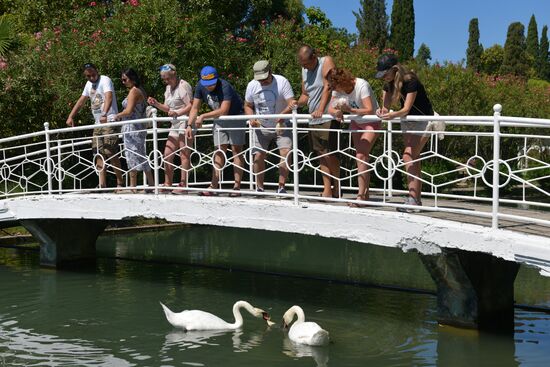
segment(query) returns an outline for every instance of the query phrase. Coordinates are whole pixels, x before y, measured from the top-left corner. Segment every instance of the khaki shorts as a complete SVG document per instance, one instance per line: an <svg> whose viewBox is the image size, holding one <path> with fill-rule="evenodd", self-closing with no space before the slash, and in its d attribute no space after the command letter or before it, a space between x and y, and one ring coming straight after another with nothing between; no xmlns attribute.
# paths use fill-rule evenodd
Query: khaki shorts
<svg viewBox="0 0 550 367"><path fill-rule="evenodd" d="M118 139L118 129L113 127L102 127L94 129L93 135L92 148L94 153L98 152L106 157L110 157L119 152Z"/></svg>
<svg viewBox="0 0 550 367"><path fill-rule="evenodd" d="M325 154L329 152L336 151L338 148L338 136L339 136L337 131L319 130L309 130L309 136L310 148L318 154ZM325 121L323 124L309 125L309 129L322 129L341 130L341 123L335 120Z"/></svg>
<svg viewBox="0 0 550 367"><path fill-rule="evenodd" d="M283 130L279 136L274 129L262 128L257 128L253 130L252 142L253 146L252 152L255 153L261 151L269 151L269 147L272 141L275 141L276 145L278 149L292 149L292 132L289 130Z"/></svg>
<svg viewBox="0 0 550 367"><path fill-rule="evenodd" d="M426 133L424 132L428 130L428 126L429 122L427 121L409 121L405 122L400 122L401 132L406 133L414 135L419 135L423 137L430 137L431 135L430 133Z"/></svg>

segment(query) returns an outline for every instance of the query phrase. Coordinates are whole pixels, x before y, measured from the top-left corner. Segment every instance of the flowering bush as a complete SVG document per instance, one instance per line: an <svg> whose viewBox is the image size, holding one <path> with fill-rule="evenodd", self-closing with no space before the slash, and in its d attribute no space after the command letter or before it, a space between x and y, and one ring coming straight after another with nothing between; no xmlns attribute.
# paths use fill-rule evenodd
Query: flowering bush
<svg viewBox="0 0 550 367"><path fill-rule="evenodd" d="M319 49L321 55L333 55L337 66L349 69L355 75L371 82L377 96L381 97L381 81L373 79L378 51L364 44L352 45L352 38L344 31L277 17L259 21L256 27L244 26L234 29L226 29L207 12L183 12L180 0L118 1L50 1L45 3L56 17L44 27L43 18L35 17L35 13L44 15L45 2L36 1L12 0L19 3L19 12L26 14L28 36L19 48L0 60L0 113L8 123L2 124L0 137L40 130L44 121L49 121L53 127L63 127L67 115L80 95L85 81L80 67L87 62L94 62L103 74L109 75L114 81L120 98L126 93L119 79L121 70L132 66L142 75L147 93L161 97L164 87L158 75L158 67L166 62L177 65L179 75L194 85L200 68L207 64L212 65L243 94L247 84L252 78L252 66L258 59L270 59L274 72L286 76L290 81L297 96L301 90L300 68L296 59L296 49L305 42ZM466 70L462 65L448 63L429 67L410 66L417 71L427 89L436 110L443 115L489 115L495 103L502 103L506 115L550 117L550 90L546 85L534 83L529 84L513 77L491 77ZM90 113L82 112L79 117L86 123L91 122Z"/></svg>

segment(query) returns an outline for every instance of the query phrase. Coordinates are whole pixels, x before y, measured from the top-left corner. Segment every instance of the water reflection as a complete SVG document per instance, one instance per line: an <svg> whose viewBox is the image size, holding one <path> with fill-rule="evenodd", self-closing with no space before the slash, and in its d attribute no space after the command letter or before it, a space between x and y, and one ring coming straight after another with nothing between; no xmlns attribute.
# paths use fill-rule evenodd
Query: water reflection
<svg viewBox="0 0 550 367"><path fill-rule="evenodd" d="M47 361L47 366L66 366L70 365L77 366L103 366L124 367L134 365L127 361L113 355L109 350L102 348L94 347L91 342L80 339L64 339L54 335L36 333L30 329L26 329L14 326L17 322L11 320L0 323L0 345L2 346L0 356L0 361L2 366L27 366L35 363L45 365L39 361Z"/></svg>
<svg viewBox="0 0 550 367"><path fill-rule="evenodd" d="M283 354L284 354L292 358L312 358L315 362L317 367L323 367L328 366L329 358L329 347L317 347L306 345L297 344L292 342L286 335L283 341Z"/></svg>
<svg viewBox="0 0 550 367"><path fill-rule="evenodd" d="M439 326L437 352L437 362L438 366L454 367L471 366L486 366L515 367L520 366L515 356L515 344L513 335L498 335L482 333L472 330L466 330L443 326Z"/></svg>

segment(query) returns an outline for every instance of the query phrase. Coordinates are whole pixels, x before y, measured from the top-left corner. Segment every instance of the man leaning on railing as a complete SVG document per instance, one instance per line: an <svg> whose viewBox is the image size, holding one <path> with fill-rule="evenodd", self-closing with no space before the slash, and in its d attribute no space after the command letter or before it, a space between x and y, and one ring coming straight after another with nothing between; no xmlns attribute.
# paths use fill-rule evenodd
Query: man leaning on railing
<svg viewBox="0 0 550 367"><path fill-rule="evenodd" d="M69 115L66 121L67 126L74 127L74 118L79 111L89 98L91 102L91 112L97 125L107 122L107 117L115 115L118 111L115 92L112 81L108 76L100 75L95 65L91 63L86 63L83 67L83 73L86 79L88 80L81 95ZM92 147L93 151L99 153L103 157L97 157L95 162L99 175L99 188L107 188L105 160L110 159L114 167L117 183L117 187L123 187L123 181L120 160L117 154L119 150L118 145L118 132L116 128L108 126L94 129Z"/></svg>
<svg viewBox="0 0 550 367"><path fill-rule="evenodd" d="M290 112L295 101L293 92L289 81L281 75L272 74L269 60L260 60L253 65L254 80L250 81L246 89L245 102L245 114L254 115L286 114ZM249 124L255 128L253 136L254 171L256 175L256 191L264 192L264 182L265 160L270 144L275 140L280 156L278 187L277 194L286 194L285 185L289 170L286 164L286 158L292 148L292 135L288 121L279 119L275 121L271 119L252 119Z"/></svg>

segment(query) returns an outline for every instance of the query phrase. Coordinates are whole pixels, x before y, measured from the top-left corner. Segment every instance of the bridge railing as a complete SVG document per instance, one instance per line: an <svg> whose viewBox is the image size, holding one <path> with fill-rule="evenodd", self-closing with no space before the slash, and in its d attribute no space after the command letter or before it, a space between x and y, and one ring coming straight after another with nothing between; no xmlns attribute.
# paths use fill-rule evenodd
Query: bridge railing
<svg viewBox="0 0 550 367"><path fill-rule="evenodd" d="M142 123L140 130L147 134L145 153L134 153L146 160L154 175L154 186L146 186L144 177L137 187L129 187L129 170L123 159L129 151L120 138L118 152L111 156L105 156L92 147L94 125L51 130L46 122L44 131L0 139L0 198L24 195L44 195L95 192L113 193L115 171L121 172L126 189L153 191L157 194L209 192L222 195L233 193L233 171L241 168L243 172L240 195L257 198L272 197L291 199L297 205L310 200L331 203L354 203L358 177L366 172L370 174L370 199L361 203L373 207L405 208L462 214L490 219L494 228L498 227L500 219L550 225L550 120L501 116L501 107L497 105L493 116L414 116L385 122L379 130L368 160L357 157L352 135L360 131L346 129L350 121L379 121L376 116L345 116L343 129L334 130L338 137L336 151L326 153L336 155L340 162L340 175L330 177L339 184L337 198L318 197L322 186L321 157L312 153L307 143L310 115L299 114L250 116L223 116L220 120L238 121L255 118L269 119L285 118L290 122L285 129L292 133L294 145L288 156L282 157L276 147L266 150L266 166L263 172L254 172L252 137L255 127L233 127L219 130L246 130L248 144L236 155L213 146L211 125L206 125L199 129L192 139L185 147L178 147L167 157L163 152L173 119L161 117L104 124L118 129L124 125ZM417 161L422 161L422 171L418 177L422 182L423 207L407 207L400 203L408 193L406 178L413 177L402 158L403 150L401 124L409 121L445 121L447 128L445 132L429 131L430 139ZM287 194L276 194L279 165L286 166L290 173L286 183ZM161 186L167 167L172 169L175 178L185 178L185 186ZM98 161L104 162L102 169L107 170L111 187L97 188ZM190 153L190 168L182 167L177 157L187 148ZM215 189L207 189L213 169L219 172L220 186ZM256 175L265 174L265 192L255 192ZM503 212L502 207L531 208L520 215ZM224 157L221 167L213 163L215 155ZM236 157L242 157L245 163L240 168ZM121 166L115 164L117 158L123 161ZM115 131L115 138L123 135Z"/></svg>

